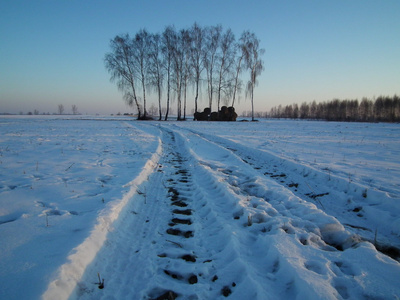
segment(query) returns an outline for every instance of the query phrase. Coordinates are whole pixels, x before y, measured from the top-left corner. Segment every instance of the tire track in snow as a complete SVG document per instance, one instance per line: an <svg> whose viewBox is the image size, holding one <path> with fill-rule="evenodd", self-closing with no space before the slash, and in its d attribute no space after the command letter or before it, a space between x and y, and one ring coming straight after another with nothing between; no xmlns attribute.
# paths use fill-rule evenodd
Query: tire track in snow
<svg viewBox="0 0 400 300"><path fill-rule="evenodd" d="M243 145L221 138L190 130L190 132L197 134L209 141L215 143L239 156L241 160L252 167L263 177L269 177L279 184L288 188L297 196L306 201L313 203L328 214L338 219L348 231L360 236L365 240L373 243L378 250L396 260L400 262L400 245L398 236L400 232L396 224L397 216L387 209L387 204L381 199L387 199L385 194L375 191L367 191L367 188L343 179L311 168L291 161L276 157L265 152L253 149L248 149ZM371 223L380 223L378 219L383 215L394 222L386 223L391 227L384 230L379 230L379 239L376 241L376 234L379 228L371 227ZM391 205L396 204L391 201Z"/></svg>
<svg viewBox="0 0 400 300"><path fill-rule="evenodd" d="M278 212L271 207L272 223L278 221L271 239L265 238L272 229L268 230L265 223L270 219L263 209L257 209L257 205L253 203L251 209L248 204L249 197L255 198L245 189L250 179L249 171L242 174L245 180L232 185L220 173L226 172L231 175L238 169L235 165L241 160L234 161L233 165L224 165L223 162L228 162L235 158L226 151L220 155L222 157L214 164L213 160L203 158L197 155L196 146L205 149L207 157L211 153L220 153L224 151L208 141L198 139L187 147L193 150L194 164L200 164L193 176L198 184L203 188L203 192L208 200L206 206L208 210L212 212L214 217L220 220L221 227L216 229L220 232L224 232L220 239L229 246L215 253L215 268L222 274L229 274L229 279L235 287L223 286L236 299L252 298L250 299L289 298L293 297L302 292L295 285L308 286L308 295L319 297L320 293L316 287L305 283L301 275L307 268L302 265L302 270L294 270L298 265L290 266L285 256L281 254L286 249L280 249L270 245L277 244L281 245L283 241L275 242L283 237L290 229L278 215ZM298 247L295 240L286 237L285 244L290 250ZM307 266L309 269L320 270L319 263L308 262ZM329 285L331 295L337 295L338 293L335 288ZM254 222L258 224L253 226L253 214L255 210ZM291 274L297 274L296 281ZM266 203L264 198L257 201ZM218 240L214 246L218 249ZM336 250L326 245L331 251ZM194 141L197 136L191 136ZM326 290L326 286L320 290ZM290 217L286 218L290 222Z"/></svg>
<svg viewBox="0 0 400 300"><path fill-rule="evenodd" d="M188 133L187 137L190 142L190 147L205 171L203 177L210 177L208 184L222 185L225 195L236 194L238 200L233 218L238 221L238 232L241 226L248 228L248 234L241 237L243 248L240 253L251 253L245 260L258 274L275 281L284 281L285 285L277 284L272 289L278 298L292 298L297 297L325 299L371 297L377 292L374 288L364 286L362 269L369 269L358 260L354 265L348 263L348 256L358 252L366 253L373 258L380 256L378 263L382 261L383 267L389 269L393 266L398 271L398 265L389 259L382 257L370 243L359 243L359 239L348 231L333 217L326 214L314 205L295 196L286 188L269 180L255 167L236 155L233 151L195 133ZM393 287L385 281L391 281L388 275L384 281L377 275L379 282L391 291ZM219 213L223 214L235 207L235 202L231 207L221 207ZM256 249L263 248L260 252L254 251L254 244ZM259 265L268 266L267 271ZM259 261L254 262L253 257L257 257ZM271 257L265 259L267 252ZM246 273L251 273L251 267Z"/></svg>
<svg viewBox="0 0 400 300"><path fill-rule="evenodd" d="M161 259L157 278L161 278L147 294L153 299L169 295L177 295L181 299L214 299L223 298L229 295L241 286L245 281L246 268L245 263L241 261L232 233L225 219L216 214L210 204L215 198L204 191L203 183L195 177L195 163L189 151L185 146L185 141L180 135L164 128L165 135L168 136L168 146L164 147L168 153L169 161L173 162L173 167L176 171L170 172L167 187L172 206L179 206L179 208L172 207L172 215L166 232L171 235L163 252L158 255ZM246 288L254 289L252 282L247 282ZM242 271L237 273L238 268ZM217 188L214 192L218 194Z"/></svg>
<svg viewBox="0 0 400 300"><path fill-rule="evenodd" d="M243 271L248 281L252 281L255 287L249 289L247 285L240 292L235 295L237 299L249 297L253 299L278 298L294 298L303 292L295 286L307 287L308 292L307 297L321 297L318 287L312 286L303 280L301 274L307 269L322 272L324 263L316 262L309 262L304 257L305 264L298 271L297 261L292 266L287 257L293 256L293 251L301 260L301 251L297 249L300 243L291 237L286 237L287 234L294 235L296 231L293 225L296 221L287 208L280 203L275 207L257 193L262 189L266 189L263 185L257 182L257 178L249 167L246 172L241 172L240 169L246 169L246 165L240 167L240 159L231 155L226 150L216 162L199 157L202 172L199 172L199 179L203 182L202 186L210 186L209 193L220 201L212 203L216 213L224 218L225 224L229 224L236 242L235 246L241 254L241 259L246 267ZM320 237L315 234L311 239L315 239L325 251L333 251L337 250L323 242ZM319 289L329 293L333 299L339 294L334 287L329 285ZM213 150L212 148L219 148L214 143L204 140L207 146L201 146L211 152L221 152L227 149ZM318 227L312 222L309 226L311 231ZM229 165L225 165L224 162L234 161ZM285 248L280 248L281 244L285 244ZM283 201L282 195L278 201ZM255 293L250 296L248 292ZM270 197L276 196L270 193ZM240 235L234 234L240 231ZM198 140L197 144L202 144Z"/></svg>
<svg viewBox="0 0 400 300"><path fill-rule="evenodd" d="M115 230L109 233L105 244L85 273L71 298L76 299L119 299L123 298L142 299L162 299L166 297L182 299L216 299L227 296L242 288L244 295L248 294L247 289L256 290L254 282L248 280L245 275L247 269L246 262L241 260L236 244L237 240L233 238L231 228L225 224L226 219L215 213L211 204L213 199L192 177L193 159L187 149L182 145L183 141L180 136L169 130L161 128L163 149L157 171L152 173L137 189L139 193L135 194L126 207L125 212L114 224ZM97 272L105 279L105 288L100 290L96 287ZM219 192L216 186L214 194Z"/></svg>

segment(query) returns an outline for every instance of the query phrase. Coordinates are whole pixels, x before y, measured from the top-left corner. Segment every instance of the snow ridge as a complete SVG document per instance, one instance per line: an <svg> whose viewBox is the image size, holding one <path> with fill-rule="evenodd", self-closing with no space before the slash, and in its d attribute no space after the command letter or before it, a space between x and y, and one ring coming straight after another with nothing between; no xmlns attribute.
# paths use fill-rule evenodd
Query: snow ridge
<svg viewBox="0 0 400 300"><path fill-rule="evenodd" d="M98 218L97 224L87 239L75 249L75 253L71 254L68 258L69 262L60 267L58 278L50 283L47 290L43 295L43 299L68 299L70 295L75 288L87 267L94 259L106 240L108 233L114 229L113 224L119 217L124 208L136 192L139 185L146 180L155 169L159 160L162 149L161 141L159 138L157 150L145 164L139 175L125 186L130 186L129 191L124 195L122 199L114 201L104 209Z"/></svg>
<svg viewBox="0 0 400 300"><path fill-rule="evenodd" d="M377 243L378 247L385 249L393 246L394 252L400 248L400 221L397 217L400 213L400 199L392 197L387 193L374 189L370 189L366 186L338 176L329 172L325 172L289 159L284 159L268 151L254 149L233 141L202 132L191 130L190 131L233 152L240 156L240 160L250 165L264 175L268 176L279 184L288 186L293 193L303 199L314 203L328 214L336 218L351 231L361 236L366 240ZM376 240L376 232L379 232L379 241ZM390 221L382 223L382 218ZM378 227L372 227L372 224L379 224Z"/></svg>

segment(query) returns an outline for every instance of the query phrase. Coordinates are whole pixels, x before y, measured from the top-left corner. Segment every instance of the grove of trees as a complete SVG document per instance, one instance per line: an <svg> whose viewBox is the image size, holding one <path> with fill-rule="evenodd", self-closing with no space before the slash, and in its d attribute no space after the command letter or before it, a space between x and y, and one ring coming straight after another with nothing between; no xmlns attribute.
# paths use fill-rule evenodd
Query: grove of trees
<svg viewBox="0 0 400 300"><path fill-rule="evenodd" d="M122 93L127 104L137 109L138 119L148 119L147 101L149 92L153 92L157 95L158 105L158 117L161 121L164 112L166 121L170 111L172 100L176 100L176 112L178 121L186 119L188 93L191 87L194 93L194 112L198 112L200 88L204 85L206 89L209 109L216 108L219 112L221 104L233 106L243 88L243 74L247 74L246 93L250 99L254 120L254 91L259 76L264 69L261 57L265 51L260 48L260 43L255 34L245 30L237 41L231 29L224 30L221 25L202 27L195 23L190 28L177 30L172 26L167 26L162 33L149 33L143 28L132 37L128 34L115 36L110 42L111 51L105 55L105 66L111 76L111 81L115 82ZM163 97L167 108L163 109Z"/></svg>
<svg viewBox="0 0 400 300"><path fill-rule="evenodd" d="M274 107L270 111L266 116L272 118L310 119L317 120L340 121L380 122L400 122L400 97L394 95L393 97L385 96L380 96L374 100L363 98L360 103L358 100L341 100L335 99L330 101L318 103L314 101L310 103L303 102L300 106L296 104Z"/></svg>

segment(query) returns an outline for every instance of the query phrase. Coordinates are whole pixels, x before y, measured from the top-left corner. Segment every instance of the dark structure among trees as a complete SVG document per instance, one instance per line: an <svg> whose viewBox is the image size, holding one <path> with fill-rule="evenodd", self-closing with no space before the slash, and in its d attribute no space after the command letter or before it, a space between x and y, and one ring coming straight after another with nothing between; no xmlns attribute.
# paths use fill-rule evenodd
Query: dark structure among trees
<svg viewBox="0 0 400 300"><path fill-rule="evenodd" d="M178 120L186 120L187 100L188 91L191 85L194 91L194 112L198 113L198 99L200 89L203 83L206 87L209 108L217 107L218 119L236 119L233 106L237 100L243 85L241 75L247 70L249 77L246 87L247 94L251 100L252 110L254 120L254 89L257 83L257 79L263 70L263 62L260 56L265 52L260 47L260 42L253 32L245 31L237 42L233 33L230 29L224 30L221 25L202 28L196 23L188 29L177 30L172 26L167 26L162 34L153 34L142 29L131 38L128 34L117 36L109 42L111 51L105 55L105 67L111 75L111 81L116 82L119 89L123 92L126 103L136 108L139 119L148 119L147 104L148 92L153 91L157 94L159 120L162 120L162 97L166 98L165 120L167 120L172 100L176 100L176 111ZM226 108L230 103L232 108Z"/></svg>
<svg viewBox="0 0 400 300"><path fill-rule="evenodd" d="M266 117L277 118L303 119L336 121L348 121L371 122L400 122L400 97L394 95L393 97L381 96L373 100L363 98L360 103L358 100L339 100L337 99L320 103L313 102L309 103L304 102L299 107L298 104L274 107L270 111Z"/></svg>
<svg viewBox="0 0 400 300"><path fill-rule="evenodd" d="M194 115L194 120L201 121L236 121L237 117L237 113L235 111L234 107L232 107L222 106L220 111L216 112L211 112L211 108L205 108L203 112L196 112Z"/></svg>

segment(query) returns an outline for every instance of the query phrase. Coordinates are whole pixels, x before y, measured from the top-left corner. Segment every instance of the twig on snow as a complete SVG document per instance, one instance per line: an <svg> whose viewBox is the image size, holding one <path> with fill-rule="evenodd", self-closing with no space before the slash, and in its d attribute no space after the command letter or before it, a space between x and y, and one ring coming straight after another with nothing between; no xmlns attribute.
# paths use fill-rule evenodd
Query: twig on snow
<svg viewBox="0 0 400 300"><path fill-rule="evenodd" d="M314 198L317 202L318 200L318 202L325 211L325 208L324 207L320 200L316 197ZM306 184L315 195L315 192L310 186L307 182L305 182Z"/></svg>
<svg viewBox="0 0 400 300"><path fill-rule="evenodd" d="M103 289L104 287L104 279L105 278L101 279L99 272L98 274L99 282L98 283L98 287L99 289Z"/></svg>
<svg viewBox="0 0 400 300"><path fill-rule="evenodd" d="M181 248L183 248L183 246L181 244L174 242L170 240L166 240L166 241L176 245Z"/></svg>
<svg viewBox="0 0 400 300"><path fill-rule="evenodd" d="M147 204L147 198L146 191L146 187L144 187L144 192L140 191L142 190L137 189L137 194L145 196L144 197L144 201L145 199L144 203Z"/></svg>
<svg viewBox="0 0 400 300"><path fill-rule="evenodd" d="M68 171L75 163L73 163L64 171Z"/></svg>

